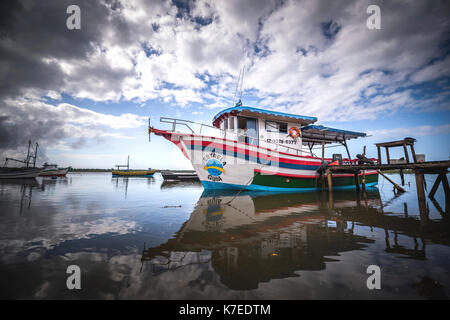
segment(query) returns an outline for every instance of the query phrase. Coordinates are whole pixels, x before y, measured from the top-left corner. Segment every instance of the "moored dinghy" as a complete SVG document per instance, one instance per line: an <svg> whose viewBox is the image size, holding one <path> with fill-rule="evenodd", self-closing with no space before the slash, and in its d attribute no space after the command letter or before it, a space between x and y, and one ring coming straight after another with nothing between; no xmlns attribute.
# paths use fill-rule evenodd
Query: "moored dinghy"
<svg viewBox="0 0 450 320"><path fill-rule="evenodd" d="M367 136L363 133L314 125L318 118L265 110L244 106L238 103L235 107L226 109L218 113L213 120L213 127L188 120L161 118L161 122L172 123L172 130L160 130L149 126L149 132L163 137L177 145L192 164L205 189L239 189L269 191L305 191L326 188L318 170L324 160L327 166L335 161L331 159L324 159L313 154L313 147L318 145L323 147L327 144L337 143L346 147L348 158L341 160L343 164L353 165L359 159L351 159L346 140ZM354 176L346 174L332 174L333 186L337 188L355 188ZM372 186L378 184L378 173L374 170L366 170L365 186ZM204 128L214 128L218 134L214 136L200 134ZM189 129L188 133L177 131L176 125ZM191 127L200 125L198 134Z"/></svg>
<svg viewBox="0 0 450 320"><path fill-rule="evenodd" d="M115 177L125 176L128 177L152 177L156 171L157 170L152 169L146 170L130 170L129 167L129 157L128 155L127 165L116 165L117 169L112 171L112 176ZM126 170L122 170L119 168L124 167L128 168Z"/></svg>
<svg viewBox="0 0 450 320"><path fill-rule="evenodd" d="M164 180L177 181L198 181L199 179L195 171L191 170L165 170L161 171L161 174L164 179Z"/></svg>

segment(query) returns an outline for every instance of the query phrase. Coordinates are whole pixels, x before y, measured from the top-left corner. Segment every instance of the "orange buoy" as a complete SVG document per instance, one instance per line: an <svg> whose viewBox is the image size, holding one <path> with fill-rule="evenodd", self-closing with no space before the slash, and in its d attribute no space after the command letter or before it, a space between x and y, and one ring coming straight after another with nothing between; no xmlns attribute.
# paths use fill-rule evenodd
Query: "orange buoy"
<svg viewBox="0 0 450 320"><path fill-rule="evenodd" d="M300 138L300 130L296 127L291 127L289 130L289 136L291 136L294 140L298 138L299 136Z"/></svg>

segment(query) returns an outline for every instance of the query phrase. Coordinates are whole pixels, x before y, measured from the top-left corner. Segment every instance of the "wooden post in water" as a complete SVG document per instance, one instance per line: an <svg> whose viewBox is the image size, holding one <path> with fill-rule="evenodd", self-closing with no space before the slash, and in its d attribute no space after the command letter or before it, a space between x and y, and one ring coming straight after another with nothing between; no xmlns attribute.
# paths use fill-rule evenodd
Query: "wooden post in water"
<svg viewBox="0 0 450 320"><path fill-rule="evenodd" d="M425 201L424 181L424 174L421 172L417 170L415 173L416 180L417 194L419 202L424 201Z"/></svg>
<svg viewBox="0 0 450 320"><path fill-rule="evenodd" d="M416 183L418 202L420 215L421 223L422 225L426 225L428 218L425 195L424 184L424 174L420 170L416 170L415 173Z"/></svg>
<svg viewBox="0 0 450 320"><path fill-rule="evenodd" d="M365 196L366 196L365 194L366 190L365 185L365 180L366 178L365 171L363 168L362 177L362 191ZM364 146L363 149L363 155L365 158L366 152L366 146Z"/></svg>
<svg viewBox="0 0 450 320"><path fill-rule="evenodd" d="M389 147L386 146L385 148L386 152L387 159L387 163L390 164L390 158L389 151Z"/></svg>
<svg viewBox="0 0 450 320"><path fill-rule="evenodd" d="M326 171L328 183L329 201L329 205L330 209L333 209L333 198L332 181L332 174L330 169L327 169Z"/></svg>
<svg viewBox="0 0 450 320"><path fill-rule="evenodd" d="M323 163L324 159L325 149L325 143L326 142L322 141L322 156L321 160L322 162L320 163ZM325 190L325 185L324 180L325 180L323 172L321 174L321 178L322 182L321 180L322 191Z"/></svg>
<svg viewBox="0 0 450 320"><path fill-rule="evenodd" d="M442 182L444 190L445 196L445 212L447 215L450 211L450 196L449 183L446 174L446 172L443 172L442 175Z"/></svg>
<svg viewBox="0 0 450 320"><path fill-rule="evenodd" d="M382 164L381 155L381 150L380 150L381 148L378 144L377 146L378 160L378 164L380 165Z"/></svg>
<svg viewBox="0 0 450 320"><path fill-rule="evenodd" d="M404 151L405 155L406 162L409 163L410 163L408 154L407 149L407 148L406 144L403 144Z"/></svg>
<svg viewBox="0 0 450 320"><path fill-rule="evenodd" d="M401 183L403 187L405 183L404 179L404 176L403 169L400 169L400 173Z"/></svg>
<svg viewBox="0 0 450 320"><path fill-rule="evenodd" d="M410 146L413 158L414 163L418 163L417 162L416 154L415 153L413 144L410 144Z"/></svg>
<svg viewBox="0 0 450 320"><path fill-rule="evenodd" d="M355 183L356 190L359 194L360 189L359 174L358 170L357 172L354 173Z"/></svg>

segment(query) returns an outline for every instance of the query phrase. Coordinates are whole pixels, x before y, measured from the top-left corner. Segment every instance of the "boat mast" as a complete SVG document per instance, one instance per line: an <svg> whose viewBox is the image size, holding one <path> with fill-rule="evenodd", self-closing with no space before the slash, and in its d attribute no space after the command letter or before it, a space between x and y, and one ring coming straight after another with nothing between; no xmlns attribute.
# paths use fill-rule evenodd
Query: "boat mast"
<svg viewBox="0 0 450 320"><path fill-rule="evenodd" d="M33 162L33 166L35 169L36 165L37 154L38 148L38 144L36 141L35 150Z"/></svg>
<svg viewBox="0 0 450 320"><path fill-rule="evenodd" d="M30 149L31 145L31 140L29 140L28 149L26 161L26 166L28 169L29 165Z"/></svg>

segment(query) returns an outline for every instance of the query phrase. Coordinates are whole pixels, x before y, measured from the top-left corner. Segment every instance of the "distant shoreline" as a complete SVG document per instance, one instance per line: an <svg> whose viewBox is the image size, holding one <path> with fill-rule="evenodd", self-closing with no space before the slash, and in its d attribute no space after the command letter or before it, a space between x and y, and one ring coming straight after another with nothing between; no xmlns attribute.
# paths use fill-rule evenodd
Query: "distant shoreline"
<svg viewBox="0 0 450 320"><path fill-rule="evenodd" d="M91 169L85 168L73 168L68 172L111 172L114 170L118 170L116 169L107 169L89 168ZM183 170L165 169L155 169L157 173L158 172L164 171L175 172L195 172L195 171L191 169L192 170L187 169ZM151 170L149 169L129 169L132 170Z"/></svg>

